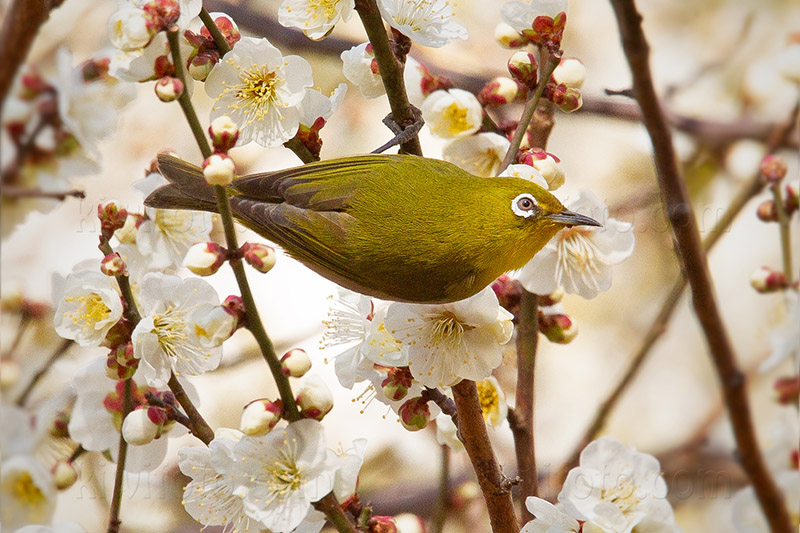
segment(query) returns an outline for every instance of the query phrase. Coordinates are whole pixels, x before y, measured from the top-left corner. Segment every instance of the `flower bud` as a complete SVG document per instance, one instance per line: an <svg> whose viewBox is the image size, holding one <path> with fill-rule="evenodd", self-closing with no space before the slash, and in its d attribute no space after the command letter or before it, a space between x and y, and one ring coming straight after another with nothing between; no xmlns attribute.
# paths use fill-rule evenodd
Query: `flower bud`
<svg viewBox="0 0 800 533"><path fill-rule="evenodd" d="M416 397L406 401L398 410L401 424L409 431L417 431L425 428L432 417L430 411L427 401L420 397Z"/></svg>
<svg viewBox="0 0 800 533"><path fill-rule="evenodd" d="M508 49L514 49L523 47L528 44L528 40L511 26L504 22L500 22L495 28L494 33L494 38L501 47Z"/></svg>
<svg viewBox="0 0 800 533"><path fill-rule="evenodd" d="M132 356L132 346L131 349L131 361L127 364L123 358L117 355L119 351L126 352L127 350L125 345L117 346L117 350L112 351L107 358L106 365L106 376L115 381L131 378L136 372L138 365L138 359L134 359Z"/></svg>
<svg viewBox="0 0 800 533"><path fill-rule="evenodd" d="M242 412L239 429L246 435L254 437L265 435L270 432L281 419L282 415L282 405L279 399L274 402L264 399L259 399L251 402L245 406Z"/></svg>
<svg viewBox="0 0 800 533"><path fill-rule="evenodd" d="M762 160L760 164L760 169L761 173L764 178L767 185L776 186L783 180L787 173L787 166L785 161L782 157L772 154L767 154Z"/></svg>
<svg viewBox="0 0 800 533"><path fill-rule="evenodd" d="M200 276L208 276L216 273L225 261L227 257L227 250L218 244L210 242L204 243L197 243L191 246L187 252L183 260L183 266L187 268L192 272Z"/></svg>
<svg viewBox="0 0 800 533"><path fill-rule="evenodd" d="M205 159L202 165L204 178L209 185L213 185L228 186L232 181L235 174L235 165L232 159L225 154L219 153L215 153Z"/></svg>
<svg viewBox="0 0 800 533"><path fill-rule="evenodd" d="M379 516L373 515L367 522L369 533L397 533L398 531L392 516Z"/></svg>
<svg viewBox="0 0 800 533"><path fill-rule="evenodd" d="M74 464L68 461L58 460L51 470L54 485L57 490L66 490L75 484L78 479L78 472Z"/></svg>
<svg viewBox="0 0 800 533"><path fill-rule="evenodd" d="M482 106L497 106L506 104L511 102L516 98L518 91L517 83L512 79L505 77L496 77L485 85L481 90L477 97Z"/></svg>
<svg viewBox="0 0 800 533"><path fill-rule="evenodd" d="M776 222L779 220L777 207L775 203L771 198L762 202L757 208L756 214L759 219L764 222Z"/></svg>
<svg viewBox="0 0 800 533"><path fill-rule="evenodd" d="M775 271L766 266L762 266L755 271L751 276L751 285L758 293L770 293L787 288L788 286L784 273L779 271Z"/></svg>
<svg viewBox="0 0 800 533"><path fill-rule="evenodd" d="M499 277L491 286L496 295L501 306L514 315L515 321L518 320L520 300L522 288L519 282L504 274Z"/></svg>
<svg viewBox="0 0 800 533"><path fill-rule="evenodd" d="M563 111L569 113L577 110L582 107L582 96L579 89L562 83L558 85L551 90L546 92L545 96Z"/></svg>
<svg viewBox="0 0 800 533"><path fill-rule="evenodd" d="M241 248L245 261L258 271L264 273L269 272L274 266L276 262L276 254L273 248L267 245L256 243L244 243Z"/></svg>
<svg viewBox="0 0 800 533"><path fill-rule="evenodd" d="M245 314L245 309L243 301L241 297L236 295L229 295L221 305L225 310L228 313L234 318L234 330L244 325Z"/></svg>
<svg viewBox="0 0 800 533"><path fill-rule="evenodd" d="M785 187L785 196L784 203L787 216L790 216L800 208L800 182L794 182L792 183L787 183Z"/></svg>
<svg viewBox="0 0 800 533"><path fill-rule="evenodd" d="M564 58L555 69L552 75L557 84L561 84L580 89L585 80L586 70L585 66L582 61L576 58Z"/></svg>
<svg viewBox="0 0 800 533"><path fill-rule="evenodd" d="M208 348L215 348L221 346L223 342L232 336L238 325L239 317L224 305L220 305L198 315L196 314L192 316L194 323L194 329L202 346Z"/></svg>
<svg viewBox="0 0 800 533"><path fill-rule="evenodd" d="M177 78L169 76L164 76L155 83L155 93L162 102L171 102L177 100L183 93L185 88L183 82Z"/></svg>
<svg viewBox="0 0 800 533"><path fill-rule="evenodd" d="M524 51L518 51L512 55L508 63L508 69L513 79L519 82L523 85L531 89L536 87L538 79L538 65L535 57L532 53Z"/></svg>
<svg viewBox="0 0 800 533"><path fill-rule="evenodd" d="M297 377L301 377L306 374L311 367L312 363L306 351L301 349L292 349L284 354L281 359L281 367L282 373L286 376Z"/></svg>
<svg viewBox="0 0 800 533"><path fill-rule="evenodd" d="M549 50L559 49L560 46L566 22L566 13L563 11L554 16L544 15L536 16L530 29L525 29L522 33L529 41L535 44L544 46Z"/></svg>
<svg viewBox="0 0 800 533"><path fill-rule="evenodd" d="M68 429L70 419L70 412L68 411L60 410L52 419L49 428L49 434L54 438L60 439L70 437Z"/></svg>
<svg viewBox="0 0 800 533"><path fill-rule="evenodd" d="M157 31L153 23L152 17L146 12L138 7L130 5L119 10L112 15L108 21L109 29L109 36L113 45L124 51L131 51L143 48L148 44Z"/></svg>
<svg viewBox="0 0 800 533"><path fill-rule="evenodd" d="M152 421L148 413L149 409L145 407L130 412L125 418L122 425L122 436L128 444L138 446L145 445L153 441L159 433L159 426Z"/></svg>
<svg viewBox="0 0 800 533"><path fill-rule="evenodd" d="M540 307L548 307L553 306L561 302L566 294L563 287L559 286L554 292L548 295L538 295L538 303Z"/></svg>
<svg viewBox="0 0 800 533"><path fill-rule="evenodd" d="M106 255L102 261L100 269L103 274L114 277L119 276L127 276L128 274L127 268L125 263L121 256L115 252L114 253Z"/></svg>
<svg viewBox="0 0 800 533"><path fill-rule="evenodd" d="M529 165L539 171L547 183L549 191L557 189L563 185L565 180L565 173L558 157L550 153L544 151L538 148L531 148L519 152L517 158L519 163Z"/></svg>
<svg viewBox="0 0 800 533"><path fill-rule="evenodd" d="M568 344L578 335L578 325L565 314L546 314L539 312L539 330L552 342L562 344Z"/></svg>
<svg viewBox="0 0 800 533"><path fill-rule="evenodd" d="M106 204L98 204L98 216L101 226L101 239L106 241L111 238L115 231L123 227L127 218L127 211L118 207L113 201Z"/></svg>
<svg viewBox="0 0 800 533"><path fill-rule="evenodd" d="M800 376L785 376L777 379L773 386L776 393L776 401L782 405L796 405L800 399Z"/></svg>
<svg viewBox="0 0 800 533"><path fill-rule="evenodd" d="M214 147L216 152L227 153L236 143L240 135L240 131L238 127L228 115L223 115L213 120L210 125L208 130Z"/></svg>
<svg viewBox="0 0 800 533"><path fill-rule="evenodd" d="M217 62L212 54L204 54L199 54L192 59L189 64L188 69L189 74L194 80L204 82Z"/></svg>
<svg viewBox="0 0 800 533"><path fill-rule="evenodd" d="M304 418L312 418L318 420L322 420L327 413L333 408L333 396L327 384L318 375L311 375L304 378L296 399L298 405Z"/></svg>
<svg viewBox="0 0 800 533"><path fill-rule="evenodd" d="M412 384L412 376L408 367L391 367L386 378L381 383L383 394L391 401L397 401L401 400L407 395L408 391Z"/></svg>

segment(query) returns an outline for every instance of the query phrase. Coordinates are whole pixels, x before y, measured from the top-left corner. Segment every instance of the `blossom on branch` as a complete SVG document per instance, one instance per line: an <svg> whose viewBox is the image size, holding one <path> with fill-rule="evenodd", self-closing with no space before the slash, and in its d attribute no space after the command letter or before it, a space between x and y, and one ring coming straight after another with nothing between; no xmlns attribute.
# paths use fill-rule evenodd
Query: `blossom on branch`
<svg viewBox="0 0 800 533"><path fill-rule="evenodd" d="M451 89L449 90L437 90L427 96L422 105L421 111L424 119L432 134L439 137L454 139L468 136L478 131L481 125L483 117L483 109L477 98L470 92L459 89Z"/></svg>
<svg viewBox="0 0 800 533"><path fill-rule="evenodd" d="M378 0L378 6L382 16L389 25L419 45L433 47L442 47L454 39L467 39L467 33L465 28L451 19L454 15L452 3L446 0Z"/></svg>
<svg viewBox="0 0 800 533"><path fill-rule="evenodd" d="M115 280L100 273L99 271L81 271L69 274L64 282L62 293L57 299L57 305L54 317L55 331L64 338L74 340L82 346L96 346L102 343L107 333L122 316L123 307Z"/></svg>
<svg viewBox="0 0 800 533"><path fill-rule="evenodd" d="M442 155L444 160L455 164L465 170L476 175L485 177L496 176L510 143L504 136L487 132L456 139L443 148Z"/></svg>
<svg viewBox="0 0 800 533"><path fill-rule="evenodd" d="M310 39L319 40L327 36L336 24L341 20L347 22L352 15L355 5L354 0L284 0L278 11L278 22L285 27L295 27L301 29Z"/></svg>

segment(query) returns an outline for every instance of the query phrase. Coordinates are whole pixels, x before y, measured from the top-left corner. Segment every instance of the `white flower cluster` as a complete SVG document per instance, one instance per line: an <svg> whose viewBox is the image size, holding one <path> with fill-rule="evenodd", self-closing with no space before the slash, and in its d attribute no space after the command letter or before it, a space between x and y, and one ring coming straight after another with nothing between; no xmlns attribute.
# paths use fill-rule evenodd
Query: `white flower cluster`
<svg viewBox="0 0 800 533"><path fill-rule="evenodd" d="M363 462L366 440L353 441L353 448L345 453L337 454L327 448L322 426L319 422L307 419L291 423L262 437L251 437L234 430L220 430L208 447L184 448L179 451L180 470L193 480L185 487L183 504L191 516L204 525L222 526L224 531L249 531L257 528L282 533L298 530L318 532L325 523L325 516L310 506L332 492L342 502L355 491L359 471Z"/></svg>
<svg viewBox="0 0 800 533"><path fill-rule="evenodd" d="M637 531L657 533L680 533L680 529L674 522L673 510L667 500L667 486L661 474L659 462L651 455L638 452L632 448L610 438L601 438L589 444L581 453L579 466L571 470L558 497L559 504L555 506L540 498L528 497L526 506L536 519L523 526L522 533L631 533Z"/></svg>

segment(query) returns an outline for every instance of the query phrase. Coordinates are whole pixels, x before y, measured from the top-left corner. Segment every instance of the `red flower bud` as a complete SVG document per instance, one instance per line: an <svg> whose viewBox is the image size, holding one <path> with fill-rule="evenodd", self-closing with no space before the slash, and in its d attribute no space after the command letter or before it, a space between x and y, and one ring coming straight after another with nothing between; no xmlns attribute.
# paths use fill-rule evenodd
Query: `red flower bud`
<svg viewBox="0 0 800 533"><path fill-rule="evenodd" d="M769 154L764 157L760 165L760 171L767 184L771 186L777 186L787 174L787 166L785 161L783 158L773 154Z"/></svg>
<svg viewBox="0 0 800 533"><path fill-rule="evenodd" d="M415 397L407 401L399 408L398 412L401 424L409 431L417 431L425 428L430 420L431 416L430 410L427 401L420 397Z"/></svg>

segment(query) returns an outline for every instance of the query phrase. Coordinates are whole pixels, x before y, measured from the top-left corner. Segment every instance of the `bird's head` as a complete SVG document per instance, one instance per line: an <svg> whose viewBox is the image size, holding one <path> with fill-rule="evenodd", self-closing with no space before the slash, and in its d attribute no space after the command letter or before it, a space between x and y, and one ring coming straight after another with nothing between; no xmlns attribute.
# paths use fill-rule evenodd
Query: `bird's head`
<svg viewBox="0 0 800 533"><path fill-rule="evenodd" d="M553 233L566 227L579 226L602 226L599 222L592 218L566 209L560 201L552 194L536 184L523 180L515 179L513 185L506 194L509 210L516 219L517 223L527 231L536 230L548 231Z"/></svg>

